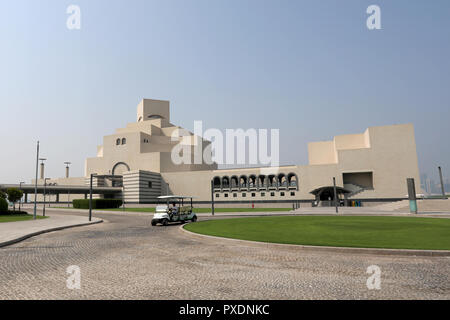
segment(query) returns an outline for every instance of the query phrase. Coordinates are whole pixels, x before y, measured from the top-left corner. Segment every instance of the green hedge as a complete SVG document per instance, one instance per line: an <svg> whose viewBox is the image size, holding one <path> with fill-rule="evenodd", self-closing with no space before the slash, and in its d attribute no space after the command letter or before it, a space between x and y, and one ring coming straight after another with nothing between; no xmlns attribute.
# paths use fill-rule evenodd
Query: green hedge
<svg viewBox="0 0 450 320"><path fill-rule="evenodd" d="M0 214L4 214L8 212L8 203L5 199L0 197Z"/></svg>
<svg viewBox="0 0 450 320"><path fill-rule="evenodd" d="M8 210L10 211L0 212L0 216L2 217L9 216L25 216L29 215L28 213L24 211L20 211L16 210L17 211Z"/></svg>
<svg viewBox="0 0 450 320"><path fill-rule="evenodd" d="M119 208L122 204L122 200L118 199L92 199L92 208L95 209L104 209ZM89 199L74 199L73 202L73 208L82 209L89 209Z"/></svg>

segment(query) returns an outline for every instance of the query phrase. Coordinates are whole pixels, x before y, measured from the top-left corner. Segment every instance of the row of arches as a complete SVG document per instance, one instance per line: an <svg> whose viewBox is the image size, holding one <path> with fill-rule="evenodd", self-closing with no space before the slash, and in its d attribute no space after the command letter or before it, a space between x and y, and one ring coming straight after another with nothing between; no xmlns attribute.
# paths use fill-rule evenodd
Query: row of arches
<svg viewBox="0 0 450 320"><path fill-rule="evenodd" d="M285 174L281 172L280 174L262 175L242 175L238 176L234 175L230 177L226 176L218 177L219 176L214 177L213 182L214 188L217 192L217 189L224 190L243 190L241 189L250 190L258 190L277 189L275 190L284 189L293 189L298 190L298 176L294 173Z"/></svg>

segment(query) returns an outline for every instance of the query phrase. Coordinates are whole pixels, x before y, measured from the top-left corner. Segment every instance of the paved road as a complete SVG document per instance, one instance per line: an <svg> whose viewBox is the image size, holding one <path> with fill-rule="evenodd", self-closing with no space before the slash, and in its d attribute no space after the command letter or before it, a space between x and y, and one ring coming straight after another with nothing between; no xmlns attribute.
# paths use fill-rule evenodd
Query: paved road
<svg viewBox="0 0 450 320"><path fill-rule="evenodd" d="M66 228L78 226L82 226L90 224L101 223L102 220L94 217L91 222L83 216L66 214L62 215L57 214L50 217L50 219L44 219L30 220L11 222L0 223L0 247L21 241L22 240L31 236L44 233L52 230L54 231Z"/></svg>
<svg viewBox="0 0 450 320"><path fill-rule="evenodd" d="M151 227L150 218L144 215L104 214L99 216L106 221L102 224L60 231L39 236L0 250L0 299L7 299L386 299L450 299L450 258L398 257L305 252L295 249L272 249L225 241L194 240L179 230L178 225L166 227ZM77 264L81 270L81 290L71 290L66 288L66 267ZM366 270L369 265L377 265L382 269L380 290L368 290L366 286L367 277Z"/></svg>

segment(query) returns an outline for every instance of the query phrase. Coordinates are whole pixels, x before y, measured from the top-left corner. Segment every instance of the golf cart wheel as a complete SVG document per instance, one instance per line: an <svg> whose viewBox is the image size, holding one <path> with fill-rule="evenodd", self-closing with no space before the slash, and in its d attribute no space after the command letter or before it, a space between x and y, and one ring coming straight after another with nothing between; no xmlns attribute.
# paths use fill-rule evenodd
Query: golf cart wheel
<svg viewBox="0 0 450 320"><path fill-rule="evenodd" d="M197 220L197 216L194 216L191 221L194 222L198 221Z"/></svg>
<svg viewBox="0 0 450 320"><path fill-rule="evenodd" d="M152 226L156 226L156 222L154 221L152 221L151 224Z"/></svg>
<svg viewBox="0 0 450 320"><path fill-rule="evenodd" d="M168 224L168 219L163 219L162 224L163 226L167 226Z"/></svg>

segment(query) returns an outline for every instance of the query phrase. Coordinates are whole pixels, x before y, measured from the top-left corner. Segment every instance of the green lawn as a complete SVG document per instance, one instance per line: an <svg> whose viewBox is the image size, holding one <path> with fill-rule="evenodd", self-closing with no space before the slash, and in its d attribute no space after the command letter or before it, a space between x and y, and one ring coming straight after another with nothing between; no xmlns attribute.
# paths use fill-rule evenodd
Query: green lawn
<svg viewBox="0 0 450 320"><path fill-rule="evenodd" d="M288 211L293 210L290 208L253 208L255 209L249 208L215 208L215 213L238 212L271 212ZM138 212L144 212L155 213L155 207L150 207L148 208L125 208L125 210L121 208L113 209L96 209L94 210L111 211L115 211ZM211 213L211 208L194 208L194 213ZM60 207L63 208L65 207Z"/></svg>
<svg viewBox="0 0 450 320"><path fill-rule="evenodd" d="M33 215L25 214L11 214L7 215L0 215L0 223L9 222L24 221L33 219ZM46 218L48 217L37 216L37 219L41 219Z"/></svg>
<svg viewBox="0 0 450 320"><path fill-rule="evenodd" d="M425 249L450 250L450 219L403 217L322 216L291 216L287 217L259 217L203 221L190 224L185 226L187 230L203 234L223 237L266 242L323 246L352 247L379 248L406 249Z"/></svg>

